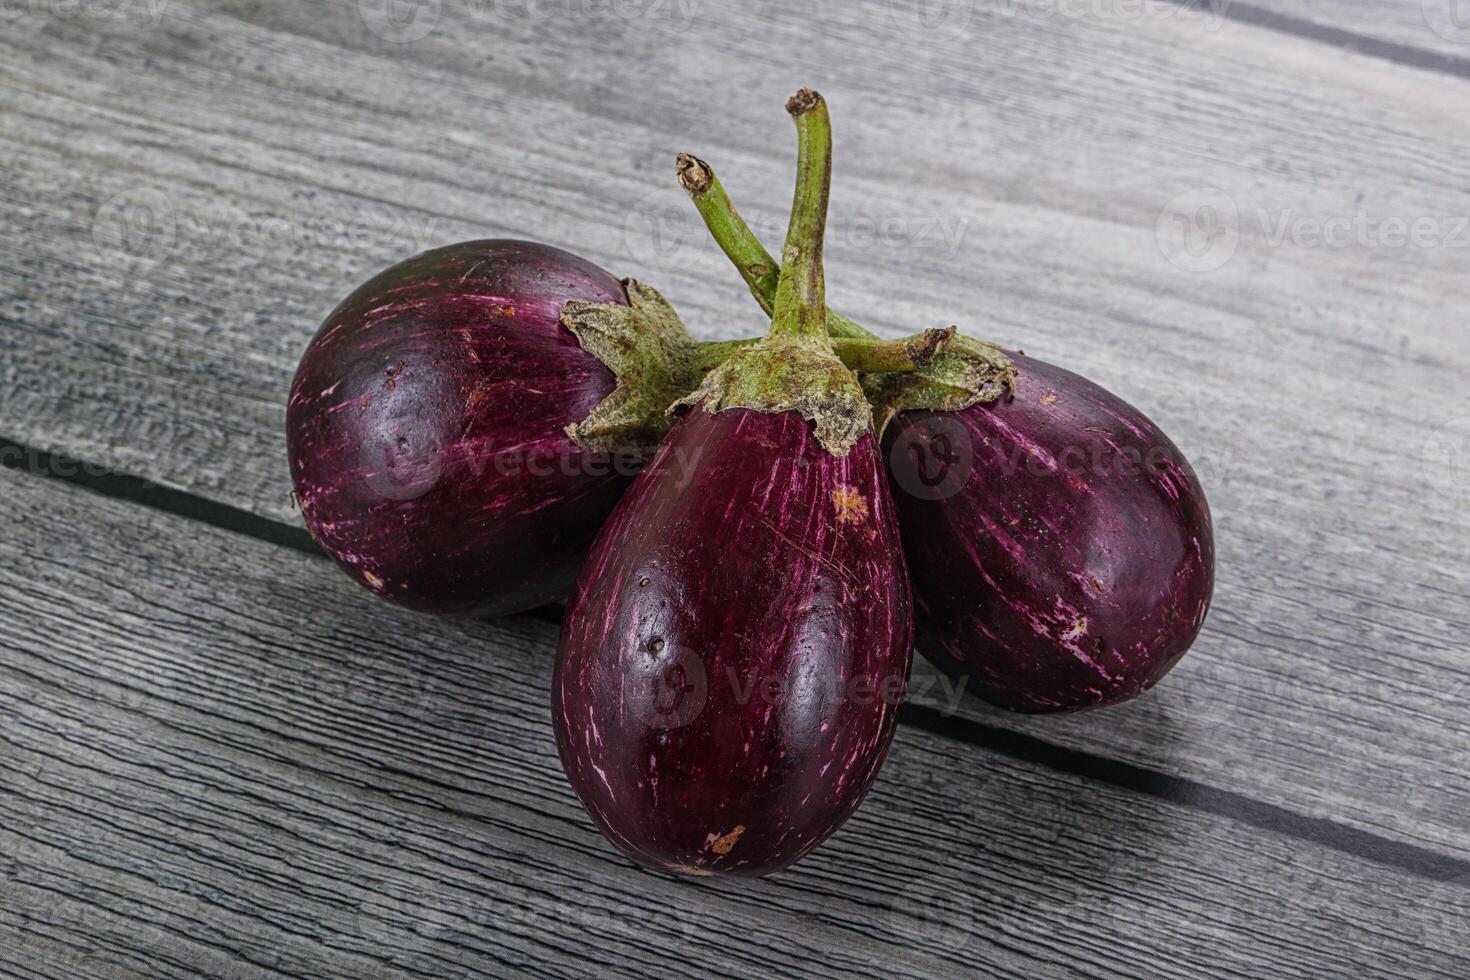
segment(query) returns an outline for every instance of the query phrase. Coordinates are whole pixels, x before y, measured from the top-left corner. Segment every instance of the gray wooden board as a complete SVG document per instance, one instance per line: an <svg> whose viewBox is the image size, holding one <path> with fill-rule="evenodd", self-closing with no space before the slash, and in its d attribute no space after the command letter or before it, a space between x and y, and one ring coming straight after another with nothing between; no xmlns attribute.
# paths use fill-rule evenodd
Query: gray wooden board
<svg viewBox="0 0 1470 980"><path fill-rule="evenodd" d="M780 98L801 79L819 82L833 100L840 140L830 274L836 302L888 332L951 320L1086 372L1146 408L1198 464L1217 515L1221 580L1214 614L1197 648L1157 694L1125 709L1059 721L1003 718L967 701L965 715L1465 857L1467 552L1463 458L1435 456L1465 423L1467 250L1447 241L1470 206L1462 170L1470 140L1466 82L1228 20L1003 17L958 37L906 33L881 5L842 5L808 44L784 7L702 6L687 24L661 16L485 21L491 8L446 4L440 26L418 42L390 43L368 30L352 3L169 5L153 27L126 18L21 20L2 40L0 316L15 344L1 367L0 408L9 435L291 522L281 436L284 395L296 357L322 311L378 266L426 245L485 234L552 240L660 284L704 336L758 331L742 289L702 239L668 174L672 151L689 147L715 161L759 228L775 231L783 218L793 150ZM1226 192L1239 211L1237 251L1220 268L1192 273L1166 261L1156 225L1169 199L1207 186ZM1440 221L1444 247L1313 247L1309 240L1272 241L1275 223L1358 215Z"/></svg>
<svg viewBox="0 0 1470 980"><path fill-rule="evenodd" d="M1259 25L1381 58L1470 77L1470 9L1460 0L1252 0L1248 4L1231 0L1171 0L1177 4L1210 12L1215 18ZM1128 4L1127 0L1116 0L1116 11L1137 17L1133 10L1158 8ZM1106 9L1114 0L1091 0Z"/></svg>
<svg viewBox="0 0 1470 980"><path fill-rule="evenodd" d="M524 619L491 625L437 620L392 609L323 572L320 560L40 478L0 472L0 602L0 856L0 960L37 975L262 976L296 973L354 976L534 972L931 975L1320 977L1334 975L1462 977L1470 966L1470 879L1433 881L1207 813L1025 764L906 727L865 806L834 838L793 870L755 882L688 881L637 870L597 835L559 772L546 705L554 627Z"/></svg>
<svg viewBox="0 0 1470 980"><path fill-rule="evenodd" d="M1087 373L1147 409L1197 463L1216 511L1222 566L1216 607L1200 643L1158 692L1127 708L1070 719L1016 720L966 701L960 716L1456 857L1470 856L1466 644L1470 541L1464 456L1450 454L1468 424L1467 257L1457 225L1470 211L1463 164L1470 141L1465 79L1230 17L1004 16L978 2L965 30L917 29L902 4L826 3L820 31L804 37L787 6L699 4L686 22L671 2L626 13L518 18L507 5L446 1L434 31L397 43L372 32L355 3L172 3L105 17L72 17L45 5L13 6L0 45L0 237L0 433L290 522L280 431L286 384L314 323L348 288L385 263L434 243L506 234L553 241L659 285L705 337L758 332L748 298L701 236L669 175L672 153L689 148L716 163L754 223L775 243L785 214L793 150L779 102L800 83L815 82L833 101L839 152L829 264L834 303L888 333L950 321ZM1225 203L1238 239L1193 260L1177 251L1175 212ZM1438 244L1391 245L1376 222L1428 220ZM1312 222L1363 223L1367 243L1314 245ZM1351 4L1342 28L1407 44ZM519 621L486 628L490 643L548 626Z"/></svg>

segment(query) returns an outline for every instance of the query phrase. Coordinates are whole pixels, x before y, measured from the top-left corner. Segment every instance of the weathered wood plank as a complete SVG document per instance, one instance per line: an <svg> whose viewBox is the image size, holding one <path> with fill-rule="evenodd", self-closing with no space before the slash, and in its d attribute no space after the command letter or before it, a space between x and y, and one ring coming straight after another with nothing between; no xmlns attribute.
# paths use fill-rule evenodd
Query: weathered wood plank
<svg viewBox="0 0 1470 980"><path fill-rule="evenodd" d="M1470 70L1470 11L1458 0L1253 0L1249 3L1237 3L1232 0L1210 0L1209 7L1218 14L1242 22L1290 33L1430 71L1449 73L1465 77Z"/></svg>
<svg viewBox="0 0 1470 980"><path fill-rule="evenodd" d="M439 621L391 609L322 574L319 560L33 477L0 472L0 518L14 531L0 542L0 705L7 722L0 734L0 955L27 971L100 975L365 976L719 972L784 976L835 970L856 975L1199 976L1463 976L1470 882L1428 880L1182 806L1030 767L909 728L902 731L870 800L836 837L794 870L753 883L683 881L634 869L597 836L559 773L547 711L553 627L524 619L496 625Z"/></svg>
<svg viewBox="0 0 1470 980"><path fill-rule="evenodd" d="M826 30L807 40L786 7L701 5L694 21L596 16L504 23L450 2L440 27L419 41L394 44L369 31L353 4L174 4L151 31L122 20L25 22L0 41L6 112L0 118L0 317L15 345L0 369L0 414L11 434L289 521L280 418L293 362L320 315L372 269L425 245L480 235L527 235L558 242L660 285L706 336L758 331L742 291L691 222L664 226L672 249L656 249L647 214L690 215L667 175L673 150L689 147L714 160L761 229L783 221L792 147L776 106L797 81L816 80L836 106L840 157L831 263L835 302L889 331L953 320L1094 376L1147 409L1200 466L1220 525L1221 581L1215 614L1197 649L1157 694L1130 708L1064 721L1011 720L966 703L965 714L1462 856L1470 852L1461 815L1470 787L1464 656L1470 530L1463 518L1464 473L1429 451L1466 408L1465 251L1448 239L1470 203L1461 175L1470 140L1463 83L1228 21L1212 31L1186 17L1125 23L1085 18L996 19L958 39L905 32L882 4L836 4ZM1168 262L1170 200L1207 186L1223 190L1238 212L1236 252L1218 269L1194 273ZM1301 236L1274 240L1279 220L1351 218L1438 221L1440 246L1318 246ZM123 205L152 203L161 222L119 225ZM133 251L114 247L125 226Z"/></svg>

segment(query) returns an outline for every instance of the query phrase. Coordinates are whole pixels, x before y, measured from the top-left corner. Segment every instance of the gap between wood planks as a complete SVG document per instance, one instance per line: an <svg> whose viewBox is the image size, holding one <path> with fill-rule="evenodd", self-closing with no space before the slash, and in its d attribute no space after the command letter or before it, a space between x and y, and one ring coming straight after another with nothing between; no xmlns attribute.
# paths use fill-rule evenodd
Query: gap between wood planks
<svg viewBox="0 0 1470 980"><path fill-rule="evenodd" d="M1328 818L1311 817L1237 793L1085 752L1057 746L1033 736L946 714L934 708L905 703L900 710L900 723L1018 760L1220 816L1260 829L1312 843L1431 880L1470 883L1470 862L1340 824ZM43 451L0 435L0 466L70 484L110 498L119 499L323 559L327 558L305 530L183 491L166 487L63 454ZM560 607L546 607L524 615L559 625L562 615Z"/></svg>
<svg viewBox="0 0 1470 980"><path fill-rule="evenodd" d="M1470 80L1470 60L1411 45L1372 36L1259 7L1228 0L1168 0L1171 4L1190 11L1205 11L1221 19L1258 27L1278 33L1377 58L1412 68L1435 72Z"/></svg>

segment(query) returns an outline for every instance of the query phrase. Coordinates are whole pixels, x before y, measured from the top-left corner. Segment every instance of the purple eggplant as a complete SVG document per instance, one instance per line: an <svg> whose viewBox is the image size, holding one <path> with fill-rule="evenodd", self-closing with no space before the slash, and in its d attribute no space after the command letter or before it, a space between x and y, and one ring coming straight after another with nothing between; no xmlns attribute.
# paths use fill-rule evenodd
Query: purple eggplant
<svg viewBox="0 0 1470 980"><path fill-rule="evenodd" d="M912 580L921 653L983 698L1016 711L1072 711L1126 701L1156 684L1193 644L1209 607L1214 577L1213 535L1205 497L1183 454L1137 410L1078 375L960 336L944 354L909 375L865 375L864 384L888 428L881 426ZM744 223L708 163L685 155L679 176L716 240L741 272L758 302L769 311L782 268ZM832 337L872 337L871 333L844 316L828 313Z"/></svg>
<svg viewBox="0 0 1470 980"><path fill-rule="evenodd" d="M786 866L816 846L856 808L885 755L909 669L910 615L899 538L880 456L870 434L839 459L818 443L808 422L795 411L772 415L737 408L711 415L699 408L682 418L600 535L574 591L560 644L553 709L559 747L568 777L605 834L624 852L645 865L673 871L760 874Z"/></svg>
<svg viewBox="0 0 1470 980"><path fill-rule="evenodd" d="M806 89L788 105L801 133L800 174L783 278L769 336L711 373L595 542L569 601L553 683L553 721L565 774L600 829L623 852L646 866L679 873L757 875L784 868L817 846L857 808L887 753L910 667L912 623L907 578L890 496L868 406L853 374L834 356L826 333L820 246L829 177L830 146L824 102Z"/></svg>
<svg viewBox="0 0 1470 980"><path fill-rule="evenodd" d="M305 353L292 387L288 409L288 449L297 500L311 534L350 576L379 595L412 608L484 616L521 611L565 596L583 553L633 476L629 460L584 448L566 433L613 393L618 381L559 321L566 303L628 304L623 284L590 262L551 246L515 241L477 241L436 249L392 267L360 287L329 316Z"/></svg>
<svg viewBox="0 0 1470 980"><path fill-rule="evenodd" d="M1189 649L1204 622L1213 590L1214 548L1210 514L1201 486L1183 455L1155 425L1130 405L1074 373L1017 354L1013 396L952 413L913 411L897 414L885 433L884 446L897 489L895 496L912 578L921 653L984 699L1005 708L1032 713L1071 711L1125 702L1155 685Z"/></svg>

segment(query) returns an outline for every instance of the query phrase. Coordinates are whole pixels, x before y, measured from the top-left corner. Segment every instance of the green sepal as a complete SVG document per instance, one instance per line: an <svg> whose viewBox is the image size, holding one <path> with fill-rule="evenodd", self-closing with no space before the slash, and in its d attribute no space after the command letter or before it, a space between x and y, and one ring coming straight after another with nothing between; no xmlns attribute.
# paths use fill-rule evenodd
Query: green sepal
<svg viewBox="0 0 1470 980"><path fill-rule="evenodd" d="M698 388L676 402L671 412L680 407L697 406L712 414L738 407L769 414L793 411L814 424L816 436L824 448L834 456L845 457L860 438L872 428L872 412L855 375L836 355L809 344L773 336L739 351L707 375Z"/></svg>
<svg viewBox="0 0 1470 980"><path fill-rule="evenodd" d="M1014 392L1017 370L1011 358L998 346L957 334L947 347L926 364L913 372L863 375L861 379L864 391L873 408L876 431L880 438L887 423L898 413L909 410L956 411L998 399L1008 391Z"/></svg>
<svg viewBox="0 0 1470 980"><path fill-rule="evenodd" d="M647 455L661 440L673 423L666 410L673 402L699 384L703 372L698 365L697 346L672 306L653 288L630 278L623 282L629 305L599 304L580 301L569 302L562 308L561 323L576 336L583 348L611 369L619 385L581 421L564 429L577 444L596 451Z"/></svg>

